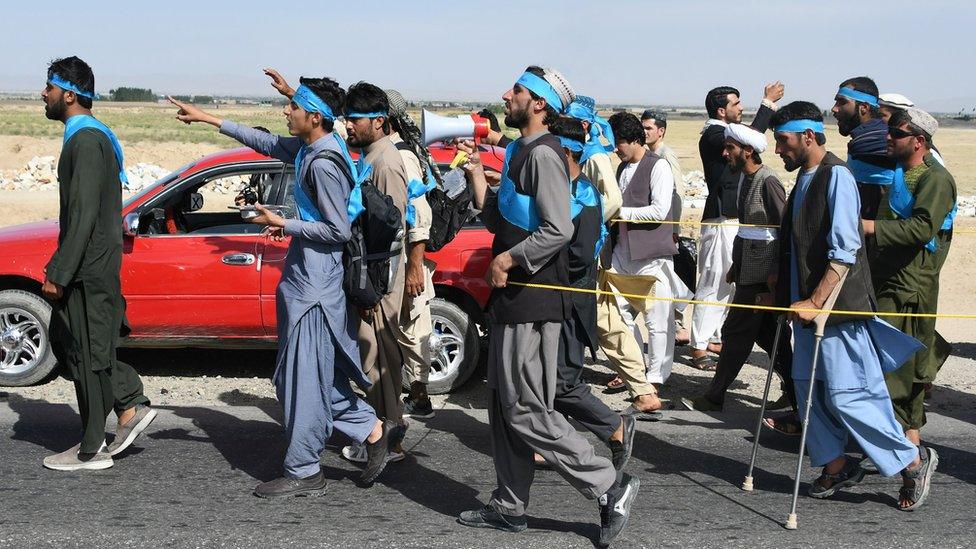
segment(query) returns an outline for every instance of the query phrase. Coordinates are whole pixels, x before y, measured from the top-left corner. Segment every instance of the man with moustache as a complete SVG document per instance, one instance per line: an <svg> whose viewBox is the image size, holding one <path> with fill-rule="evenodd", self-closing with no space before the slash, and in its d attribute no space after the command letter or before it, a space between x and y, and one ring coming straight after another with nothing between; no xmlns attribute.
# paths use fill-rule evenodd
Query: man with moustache
<svg viewBox="0 0 976 549"><path fill-rule="evenodd" d="M587 499L599 499L601 518L600 544L606 546L625 527L640 482L624 473L619 481L611 461L595 455L592 447L554 407L555 382L557 378L561 327L569 312L569 299L563 292L526 286L522 284L568 285L568 246L574 230L570 214L570 177L564 150L559 140L547 131L547 126L574 101L574 93L565 78L555 70L529 66L504 97L507 126L520 129L521 137L508 145L499 190L489 190L477 149L469 142L462 146L472 159L465 167L486 227L494 234L488 277L493 288L488 307L491 324L488 361L489 410L493 455L498 485L487 507L463 512L457 520L463 525L517 532L526 529L525 514L534 472L533 453L538 453Z"/></svg>
<svg viewBox="0 0 976 549"><path fill-rule="evenodd" d="M862 220L866 235L873 235L877 253L870 259L879 311L899 313L937 313L940 271L947 257L952 239L952 224L956 209L957 190L953 177L931 154L933 136L939 125L932 116L917 107L897 111L890 117L887 136L889 154L898 164L887 198L880 206L876 220ZM898 369L885 375L895 414L909 440L921 449L920 431L926 422L924 402L926 385L932 383L951 351L951 345L935 330L936 318L890 317L894 326L926 345ZM906 478L900 497L900 507L909 508L916 504L915 480Z"/></svg>
<svg viewBox="0 0 976 549"><path fill-rule="evenodd" d="M393 273L389 291L373 311L362 311L362 320L359 327L359 342L363 368L372 385L366 396L379 415L394 422L397 426L391 459L398 460L404 458L400 444L408 425L403 421L401 395L404 358L398 340L400 317L407 282L405 249L401 248L398 254L390 259ZM388 136L391 129L388 97L384 90L368 82L360 82L349 87L346 98L345 125L349 145L361 151L360 164L372 166L371 182L381 192L390 197L401 216L404 235L407 231L406 220L408 178L401 155ZM353 461L365 461L367 448L362 445L354 445L343 448L343 456Z"/></svg>
<svg viewBox="0 0 976 549"><path fill-rule="evenodd" d="M798 101L781 107L772 119L777 152L788 171L801 170L787 204L780 230L780 282L777 286L777 304L793 308L794 356L792 371L799 408L807 406L808 395L812 395L807 441L812 466L824 468L808 489L811 497L828 498L839 490L859 483L865 475L858 462L844 454L849 438L853 438L876 465L881 474L888 477L900 472L911 484L912 505L901 509L916 509L927 496L939 457L933 448L919 449L906 438L894 415L883 373L894 371L922 347L920 343L873 315L876 305L861 229L859 195L853 175L840 159L827 151L821 110L813 103ZM816 377L811 376L815 340L813 323L838 285L842 284L832 309L866 313L862 316L829 315L820 345Z"/></svg>
<svg viewBox="0 0 976 549"><path fill-rule="evenodd" d="M121 188L128 183L124 169L122 148L113 132L91 115L92 102L95 97L93 72L89 65L75 56L52 61L48 68L46 85L41 94L47 119L61 121L66 127L58 167L60 203L58 245L46 267L42 293L52 304L49 334L53 353L74 383L82 425L81 443L61 453L44 458L43 465L48 469L65 471L106 469L114 465L113 457L125 450L157 416L144 393L141 379L132 367L116 359L116 347L125 323L120 278L123 239L120 221L122 205ZM107 416L114 409L118 417L116 437L111 445L106 445L105 426Z"/></svg>
<svg viewBox="0 0 976 549"><path fill-rule="evenodd" d="M781 225L787 192L773 170L762 162L761 153L765 151L767 143L764 135L748 126L730 123L725 129L726 141L725 154L732 169L740 174L737 207L740 222L747 225ZM709 411L722 410L726 392L737 376L756 343L771 356L773 352L778 313L739 308L731 308L722 327L723 351L719 359L717 371L707 391L693 400L682 399L683 405L690 409ZM778 279L779 241L776 229L760 227L740 226L733 245L733 263L727 277L735 286L732 303L751 305L772 303L772 292ZM792 351L790 347L791 332L785 326L780 337L775 369L784 381L784 391L791 404L795 404L791 371Z"/></svg>
<svg viewBox="0 0 976 549"><path fill-rule="evenodd" d="M709 117L701 133L699 148L708 193L702 216L702 222L712 224L701 226L698 268L699 276L694 299L702 301L727 301L731 296L732 289L725 276L731 266L732 245L737 231L735 224L738 216L736 209L738 175L730 169L723 155L725 143L724 128L732 123L741 123L743 110L738 90L727 85L709 90L704 104ZM691 331L692 365L700 370L715 371L715 363L708 355L708 351L721 352L721 329L728 308L717 306L696 306L693 311ZM756 130L764 132L776 108L776 101L783 97L784 87L779 81L765 86L763 101L751 125Z"/></svg>
<svg viewBox="0 0 976 549"><path fill-rule="evenodd" d="M354 181L345 173L358 174L344 142L333 132L337 112L342 112L346 95L337 82L329 78L302 78L298 89L289 91L290 102L284 107L290 137L278 136L213 116L192 105L170 99L179 108L177 119L186 123L203 122L219 128L220 132L259 152L295 166L294 193L298 219L286 219L260 205L254 206L261 214L250 221L267 226L266 232L275 239L291 238L276 296L279 346L273 382L283 410L287 443L283 476L258 485L253 493L262 499L323 493L327 483L319 465L322 452L335 427L353 440L367 445L368 462L360 480L369 486L385 469L396 423L378 418L373 408L354 393L350 381L368 392L371 384L362 371L356 335L360 314L348 303L342 286L344 245L350 238L353 218L347 208ZM277 73L266 71L280 91Z"/></svg>
<svg viewBox="0 0 976 549"><path fill-rule="evenodd" d="M865 76L860 76L847 79L842 82L835 97L835 102L831 110L833 116L837 121L839 133L844 136L849 136L847 164L857 181L861 204L861 218L872 220L876 218L878 209L894 176L895 162L887 154L887 143L886 139L888 128L879 111L878 88L872 79Z"/></svg>

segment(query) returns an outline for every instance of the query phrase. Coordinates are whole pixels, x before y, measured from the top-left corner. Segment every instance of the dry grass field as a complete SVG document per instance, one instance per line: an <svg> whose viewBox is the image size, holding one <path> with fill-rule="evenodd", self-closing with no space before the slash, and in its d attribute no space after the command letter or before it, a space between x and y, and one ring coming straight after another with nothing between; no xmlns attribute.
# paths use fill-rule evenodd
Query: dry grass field
<svg viewBox="0 0 976 549"><path fill-rule="evenodd" d="M172 118L175 111L167 105L101 104L96 105L96 114L116 131L125 148L127 163L147 162L173 169L193 159L218 150L238 146L233 140L220 135L212 127L200 125L186 126ZM41 102L0 102L0 171L8 173L21 169L34 156L57 155L61 145L62 126L45 119ZM969 276L968 267L976 263L976 219L960 219L957 226L962 230L956 237L942 277L940 312L957 314L976 313L976 277ZM936 142L956 179L960 194L976 194L976 130L961 128L947 128L937 133ZM0 191L0 227L37 220L57 218L57 192ZM667 142L678 154L685 171L702 169L697 150L697 141L703 120L675 119L670 121ZM280 134L286 129L279 107L243 106L221 106L215 113L251 125L262 125ZM976 320L941 320L938 327L950 341L972 341ZM828 148L844 157L846 139L837 134L835 125L828 128ZM782 162L770 151L764 155L766 161L783 175ZM701 214L695 210L685 211L685 218L693 220Z"/></svg>

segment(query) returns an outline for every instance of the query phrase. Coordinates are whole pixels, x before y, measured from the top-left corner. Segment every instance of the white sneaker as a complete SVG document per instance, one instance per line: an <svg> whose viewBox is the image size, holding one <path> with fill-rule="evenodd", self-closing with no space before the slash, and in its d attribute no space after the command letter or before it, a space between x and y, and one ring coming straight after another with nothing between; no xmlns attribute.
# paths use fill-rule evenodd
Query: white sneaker
<svg viewBox="0 0 976 549"><path fill-rule="evenodd" d="M358 463L366 463L368 460L367 448L365 444L352 444L342 448L341 455L347 460Z"/></svg>
<svg viewBox="0 0 976 549"><path fill-rule="evenodd" d="M368 457L366 445L362 444L352 444L354 445L345 446L341 451L342 456L349 461L359 463L365 463L368 461ZM391 450L388 456L388 462L393 462L402 461L405 457L405 453L398 452Z"/></svg>
<svg viewBox="0 0 976 549"><path fill-rule="evenodd" d="M63 452L43 458L43 466L49 469L60 471L93 470L100 470L110 468L114 465L114 461L109 453L104 443L98 452L89 454L83 454L79 452L80 448L80 442L79 444Z"/></svg>

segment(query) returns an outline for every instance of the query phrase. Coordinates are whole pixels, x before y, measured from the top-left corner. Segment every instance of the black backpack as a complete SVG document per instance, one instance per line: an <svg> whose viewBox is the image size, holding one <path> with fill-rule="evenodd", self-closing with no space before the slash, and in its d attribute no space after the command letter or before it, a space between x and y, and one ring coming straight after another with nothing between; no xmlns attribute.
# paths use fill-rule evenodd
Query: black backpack
<svg viewBox="0 0 976 549"><path fill-rule="evenodd" d="M397 259L402 249L403 232L401 214L394 204L392 198L378 190L368 177L360 186L364 210L351 225L351 239L344 246L343 260L344 270L343 287L349 301L360 309L373 309L386 294L390 293L399 263ZM327 159L336 164L352 185L355 180L344 155L332 150L326 150L317 154L312 161L322 158ZM315 187L308 181L302 181L306 191L314 202L316 194Z"/></svg>
<svg viewBox="0 0 976 549"><path fill-rule="evenodd" d="M470 188L466 186L458 195L452 198L439 186L435 185L426 194L426 199L431 209L432 220L428 239L425 246L426 251L436 252L452 241L458 233L473 216L471 206L473 195ZM404 142L399 142L395 145L398 150L414 151Z"/></svg>

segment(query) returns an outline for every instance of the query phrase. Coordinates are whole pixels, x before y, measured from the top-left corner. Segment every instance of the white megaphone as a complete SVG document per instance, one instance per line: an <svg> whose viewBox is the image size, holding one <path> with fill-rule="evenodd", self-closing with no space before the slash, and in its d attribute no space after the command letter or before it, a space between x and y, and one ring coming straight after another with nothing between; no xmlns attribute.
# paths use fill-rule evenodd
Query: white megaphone
<svg viewBox="0 0 976 549"><path fill-rule="evenodd" d="M424 109L422 113L422 138L426 146L435 142L448 140L456 138L473 138L478 141L487 136L490 128L488 120L475 114L467 115L460 115L452 117L439 115Z"/></svg>

